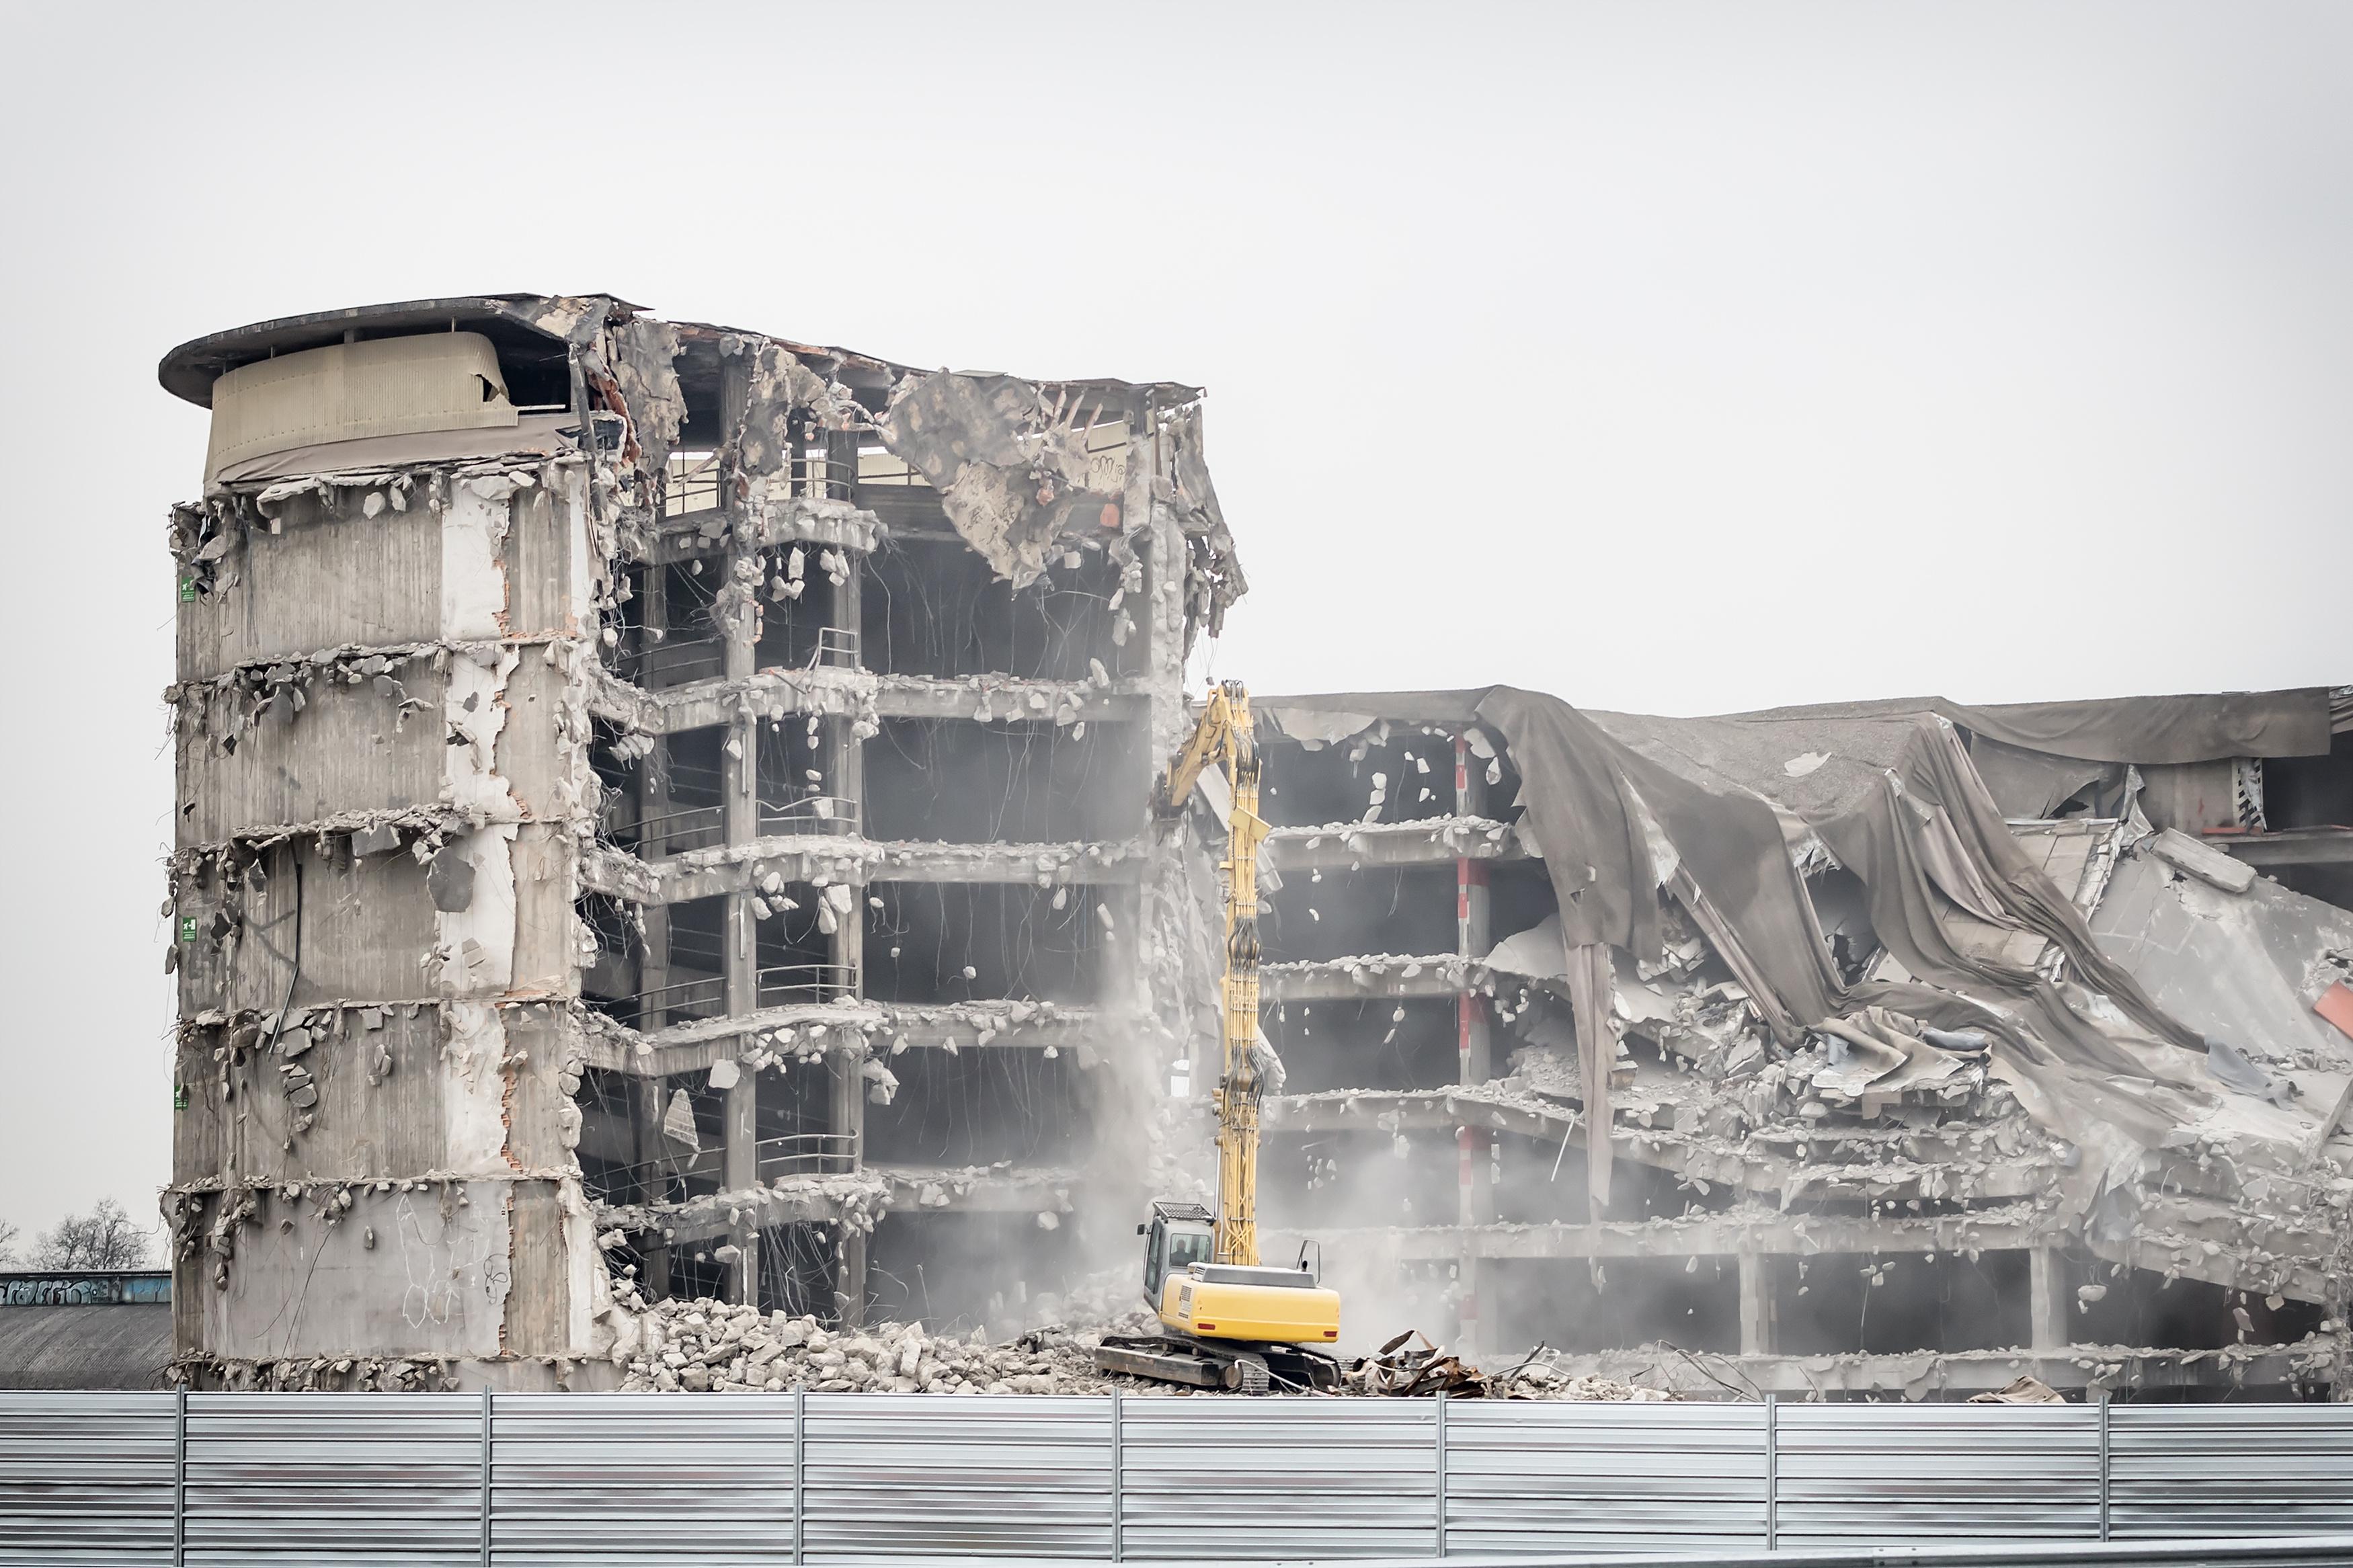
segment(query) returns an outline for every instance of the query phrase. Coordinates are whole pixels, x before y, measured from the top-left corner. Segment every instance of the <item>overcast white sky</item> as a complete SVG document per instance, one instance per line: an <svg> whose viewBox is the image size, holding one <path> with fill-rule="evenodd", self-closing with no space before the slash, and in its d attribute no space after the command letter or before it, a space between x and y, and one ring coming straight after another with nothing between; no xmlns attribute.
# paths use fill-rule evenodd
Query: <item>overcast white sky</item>
<svg viewBox="0 0 2353 1568"><path fill-rule="evenodd" d="M611 290L671 317L736 323L926 365L1195 382L1210 389L1209 457L1252 584L1218 660L1263 691L1516 682L1592 706L1682 713L1929 690L1976 701L2353 681L2348 525L2353 441L2353 5L2273 4L1646 4L1346 6L750 5L18 7L0 69L10 371L4 387L17 659L5 685L8 1026L0 1035L0 1217L35 1230L108 1193L145 1216L168 1173L170 994L161 975L173 579L160 522L197 485L205 416L157 390L153 363L175 342L261 318L438 293Z"/></svg>

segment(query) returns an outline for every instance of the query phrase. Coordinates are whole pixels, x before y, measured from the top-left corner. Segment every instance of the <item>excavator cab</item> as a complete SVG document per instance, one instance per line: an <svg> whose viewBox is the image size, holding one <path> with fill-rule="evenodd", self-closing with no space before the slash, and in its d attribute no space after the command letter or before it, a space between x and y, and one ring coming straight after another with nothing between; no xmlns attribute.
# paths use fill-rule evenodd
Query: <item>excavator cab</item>
<svg viewBox="0 0 2353 1568"><path fill-rule="evenodd" d="M1212 1253L1215 1217L1201 1205L1161 1200L1153 1203L1153 1217L1148 1225L1139 1225L1138 1231L1147 1237L1144 1276L1145 1303L1156 1313L1162 1310L1165 1283L1171 1275L1184 1275L1191 1264L1209 1262Z"/></svg>

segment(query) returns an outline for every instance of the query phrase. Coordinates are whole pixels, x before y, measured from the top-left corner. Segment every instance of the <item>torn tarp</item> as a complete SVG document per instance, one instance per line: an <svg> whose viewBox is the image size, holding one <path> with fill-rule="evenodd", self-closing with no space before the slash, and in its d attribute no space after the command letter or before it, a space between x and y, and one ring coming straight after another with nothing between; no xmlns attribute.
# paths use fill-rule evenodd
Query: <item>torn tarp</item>
<svg viewBox="0 0 2353 1568"><path fill-rule="evenodd" d="M1968 706L1936 697L1775 709L1734 717L1746 720L1834 721L1844 719L1879 719L1930 714L2013 748L2087 761L2149 765L2183 763L2232 757L2315 756L2328 752L2332 723L2330 689L2318 687L2261 692L2168 695Z"/></svg>
<svg viewBox="0 0 2353 1568"><path fill-rule="evenodd" d="M2040 1121L2101 1154L2076 1198L2088 1200L2098 1172L2196 1116L2212 1089L2200 1036L2158 1007L2131 973L2095 945L2078 909L2022 851L1972 770L1950 724L1931 715L1866 716L1826 728L1820 720L1676 721L1584 714L1552 697L1500 687L1472 696L1468 714L1502 738L1521 777L1522 826L1543 856L1558 903L1572 980L1580 945L1620 946L1646 964L1662 959L1662 886L1688 911L1784 1047L1795 1049L1809 1030L1858 1018L1902 1016L1904 1037L1925 1043L1860 1080L1935 1072L1947 1052L1924 1042L1929 1027L1991 1041L1995 1068ZM1792 841L1813 835L1862 882L1875 934L1901 963L1900 978L1848 982L1833 965ZM2063 955L2066 976L1956 936L1967 921ZM1582 1077L1598 1129L1607 1091ZM1795 755L1821 760L1794 773L1784 764ZM1602 1034L1577 1007L1579 1035Z"/></svg>

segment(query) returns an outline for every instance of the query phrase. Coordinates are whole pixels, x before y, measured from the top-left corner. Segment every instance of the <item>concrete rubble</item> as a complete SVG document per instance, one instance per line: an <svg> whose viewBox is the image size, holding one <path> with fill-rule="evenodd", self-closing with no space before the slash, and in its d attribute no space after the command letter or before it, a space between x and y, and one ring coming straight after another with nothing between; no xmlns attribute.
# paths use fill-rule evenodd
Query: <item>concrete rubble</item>
<svg viewBox="0 0 2353 1568"><path fill-rule="evenodd" d="M621 1391L746 1393L1070 1394L1242 1397L1102 1372L1092 1357L1104 1332L1142 1332L1149 1321L1141 1310L1087 1329L1051 1324L993 1344L984 1329L960 1334L927 1331L920 1323L883 1322L859 1329L712 1299L647 1302L625 1283L614 1295L612 1362L624 1374ZM1491 1377L1459 1366L1445 1386L1451 1395L1571 1401L1643 1402L1672 1397L1661 1390L1560 1371L1543 1359L1530 1358ZM1407 1395L1437 1392L1437 1386L1384 1385L1378 1373L1351 1377L1342 1395Z"/></svg>

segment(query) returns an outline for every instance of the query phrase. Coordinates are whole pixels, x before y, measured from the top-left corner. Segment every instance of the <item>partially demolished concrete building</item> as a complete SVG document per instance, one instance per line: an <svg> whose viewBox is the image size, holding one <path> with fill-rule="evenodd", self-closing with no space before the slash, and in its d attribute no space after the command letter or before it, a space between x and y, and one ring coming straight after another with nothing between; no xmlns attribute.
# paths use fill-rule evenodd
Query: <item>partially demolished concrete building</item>
<svg viewBox="0 0 2353 1568"><path fill-rule="evenodd" d="M1153 1173L1132 1142L1103 1151L1099 1128L1145 1122L1186 1022L1146 980L1156 890L1178 863L1144 832L1153 767L1183 729L1182 658L1242 586L1202 458L1199 393L1189 387L920 373L862 354L654 318L617 300L509 296L428 300L263 323L186 343L163 362L165 388L213 411L203 498L171 517L179 589L177 845L169 878L182 1008L174 1184L178 1372L189 1381L244 1386L582 1385L605 1374L615 1268L654 1296L714 1294L798 1310L980 1318L1090 1240L1077 1223L1082 1171L1103 1168L1094 1213L1132 1216Z"/></svg>
<svg viewBox="0 0 2353 1568"><path fill-rule="evenodd" d="M1266 1224L1314 1237L1344 1272L1351 1311L1375 1301L1491 1353L1552 1346L1567 1368L1722 1397L1978 1392L2031 1374L2063 1389L2341 1389L2353 1137L2353 690L1967 708L1904 700L1685 721L1580 712L1553 699L1502 689L1267 700L1270 853L1282 882L1266 921L1265 1026L1289 1071L1268 1111Z"/></svg>
<svg viewBox="0 0 2353 1568"><path fill-rule="evenodd" d="M1147 809L1155 771L1188 727L1183 662L1244 587L1204 461L1198 388L930 372L733 329L661 321L616 299L508 296L410 302L259 324L174 349L163 382L214 416L202 498L172 514L180 605L173 960L182 991L174 1184L175 1373L198 1385L609 1387L626 1377L633 1301L720 1296L774 1310L1002 1331L1134 1304L1133 1225L1148 1196L1202 1194L1216 1028L1215 789L1167 829ZM1263 1026L1288 1075L1265 1109L1266 1249L1319 1246L1356 1349L1417 1326L1490 1359L1546 1346L1564 1367L1711 1394L1953 1394L2036 1377L2126 1393L2342 1389L2353 1160L2353 691L1975 708L1923 700L1683 721L1594 713L1501 689L1260 700L1269 820Z"/></svg>

